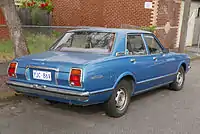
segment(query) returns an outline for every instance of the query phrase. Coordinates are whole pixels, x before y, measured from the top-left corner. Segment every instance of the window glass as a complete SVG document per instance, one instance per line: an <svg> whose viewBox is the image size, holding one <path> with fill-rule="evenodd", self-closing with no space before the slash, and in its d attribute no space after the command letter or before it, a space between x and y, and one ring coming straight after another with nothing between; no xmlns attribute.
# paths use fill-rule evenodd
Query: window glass
<svg viewBox="0 0 200 134"><path fill-rule="evenodd" d="M66 33L51 49L51 50L62 51L72 51L83 52L102 53L107 53L105 54L111 53L112 49L113 49L115 37L115 33L104 32L88 31L78 31L74 32Z"/></svg>
<svg viewBox="0 0 200 134"><path fill-rule="evenodd" d="M129 54L134 55L145 55L146 53L145 46L143 41L141 37L141 35L128 35L127 38L127 48L129 52Z"/></svg>
<svg viewBox="0 0 200 134"><path fill-rule="evenodd" d="M158 43L153 36L149 35L144 35L144 38L147 43L148 48L151 54L155 54L162 53L162 49Z"/></svg>

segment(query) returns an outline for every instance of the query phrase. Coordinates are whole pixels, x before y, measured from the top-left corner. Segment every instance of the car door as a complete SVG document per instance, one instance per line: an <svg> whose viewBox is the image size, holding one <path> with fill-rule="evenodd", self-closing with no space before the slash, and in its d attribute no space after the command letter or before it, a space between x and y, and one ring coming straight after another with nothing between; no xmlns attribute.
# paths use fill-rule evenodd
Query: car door
<svg viewBox="0 0 200 134"><path fill-rule="evenodd" d="M157 40L153 34L143 34L143 37L145 41L146 45L148 49L147 51L148 51L151 58L153 59L154 65L155 70L154 75L155 76L153 84L158 85L169 82L172 78L174 76L170 75L173 74L171 69L169 68L173 68L173 64L169 64L169 60L171 56L164 52L164 48ZM171 59L173 60L172 57Z"/></svg>
<svg viewBox="0 0 200 134"><path fill-rule="evenodd" d="M169 75L171 75L175 74L177 70L177 66L180 64L176 62L176 58L174 54L175 53L171 53L168 51L164 51L166 50L162 44L160 42L156 36L154 36L155 39L162 48L164 49L162 55L165 62L165 73Z"/></svg>
<svg viewBox="0 0 200 134"><path fill-rule="evenodd" d="M151 87L156 86L154 82L155 82L154 80L157 76L158 78L157 69L155 63L155 61L151 55L149 55L148 50L145 44L144 40L141 35L142 34L128 34L127 37L127 41L126 46L128 53L128 60L131 66L130 71L135 75L136 79L135 93L138 93L150 88Z"/></svg>

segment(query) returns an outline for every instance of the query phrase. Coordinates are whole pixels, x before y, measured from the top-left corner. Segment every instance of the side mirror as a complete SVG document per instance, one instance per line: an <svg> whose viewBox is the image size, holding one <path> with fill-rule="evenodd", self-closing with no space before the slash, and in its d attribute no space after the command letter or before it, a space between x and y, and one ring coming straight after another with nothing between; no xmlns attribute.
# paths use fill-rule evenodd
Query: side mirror
<svg viewBox="0 0 200 134"><path fill-rule="evenodd" d="M163 51L163 53L169 53L170 52L168 48L165 48Z"/></svg>

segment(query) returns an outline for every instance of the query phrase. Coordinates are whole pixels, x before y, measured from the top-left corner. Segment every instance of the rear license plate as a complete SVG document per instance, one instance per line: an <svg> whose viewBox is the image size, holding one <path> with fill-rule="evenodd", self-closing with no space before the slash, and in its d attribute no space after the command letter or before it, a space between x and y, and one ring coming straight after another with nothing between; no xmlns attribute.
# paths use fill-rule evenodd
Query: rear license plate
<svg viewBox="0 0 200 134"><path fill-rule="evenodd" d="M51 81L52 80L51 77L51 72L43 71L33 70L33 79L43 80L47 81Z"/></svg>

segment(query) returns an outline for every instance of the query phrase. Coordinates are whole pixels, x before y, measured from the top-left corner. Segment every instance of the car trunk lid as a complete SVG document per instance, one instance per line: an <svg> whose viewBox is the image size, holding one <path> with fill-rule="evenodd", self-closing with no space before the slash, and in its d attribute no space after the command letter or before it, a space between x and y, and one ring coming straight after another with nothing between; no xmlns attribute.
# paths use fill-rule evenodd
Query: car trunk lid
<svg viewBox="0 0 200 134"><path fill-rule="evenodd" d="M19 67L24 67L24 68L28 66L36 66L52 68L57 69L62 72L69 72L71 67L81 67L86 64L90 62L95 60L104 58L108 56L109 55L104 55L88 53L72 52L61 52L50 51L40 54L36 54L22 57L16 60L19 62Z"/></svg>
<svg viewBox="0 0 200 134"><path fill-rule="evenodd" d="M18 59L17 60L19 64L18 63L18 68L24 68L24 72L17 72L22 74L17 75L20 76L20 75L25 78L23 79L30 80L36 83L44 84L48 84L69 86L68 81L70 70L72 68L84 68L85 65L90 62L99 59L104 59L107 55L94 54L90 53L70 52L61 52L50 51L40 54L36 54L22 57ZM44 74L47 79L44 79ZM39 75L41 75L42 79L41 79Z"/></svg>

